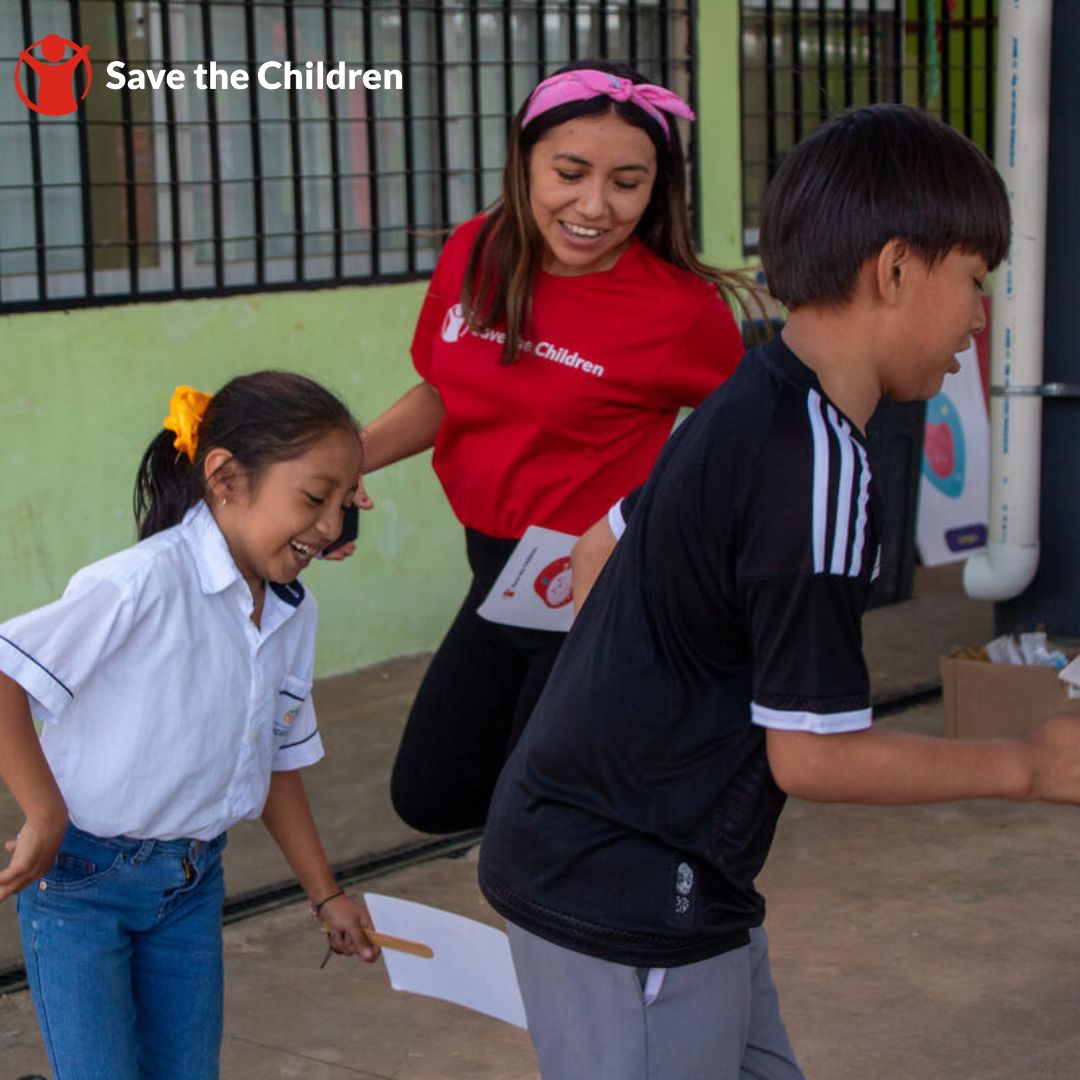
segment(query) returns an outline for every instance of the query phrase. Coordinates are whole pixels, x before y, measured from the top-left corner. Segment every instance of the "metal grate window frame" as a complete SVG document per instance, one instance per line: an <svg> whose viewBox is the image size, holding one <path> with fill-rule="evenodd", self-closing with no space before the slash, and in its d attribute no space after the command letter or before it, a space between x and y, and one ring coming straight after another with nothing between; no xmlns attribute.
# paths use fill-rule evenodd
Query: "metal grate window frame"
<svg viewBox="0 0 1080 1080"><path fill-rule="evenodd" d="M419 280L429 276L447 230L490 204L499 186L506 130L527 88L565 63L589 54L622 58L696 102L696 0L142 0L19 0L21 40L31 43L50 30L83 42L89 7L111 19L116 55L92 54L95 87L85 107L69 117L45 117L21 106L0 116L0 138L17 127L30 167L21 183L0 182L0 199L17 192L33 209L18 225L33 242L11 242L12 228L0 224L0 314ZM402 71L404 86L396 104L380 101L378 91L325 92L325 114L313 118L303 90L275 91L287 99L283 116L271 116L255 75L258 63L273 58L301 65L309 59ZM232 108L213 91L200 94L202 113L171 91L109 91L96 85L113 59L134 67L178 67L190 74L195 63L214 58L224 69L246 69L251 77L243 109ZM78 176L52 180L44 137L66 139ZM336 52L343 19L356 19L363 60ZM49 218L58 199L81 227L59 244ZM283 22L280 58L260 51L268 16ZM696 132L687 126L695 224L700 189ZM143 28L146 56L132 56L132 24L140 14L153 29ZM281 189L292 186L288 228L274 226L271 201L281 214ZM244 138L249 171L231 177L229 153ZM321 49L301 45L300 22L309 27L321 20ZM329 169L312 173L308 148L321 139ZM111 139L113 176L97 175L103 141ZM253 227L239 233L228 224L238 202ZM468 154L456 162L451 134L466 130ZM397 35L391 60L377 55L396 19ZM362 117L345 115L346 97L363 95ZM102 117L99 95L120 106L117 118ZM184 52L177 31L195 28L198 40ZM397 198L405 220L387 220L387 202ZM271 153L266 134L271 127L288 131ZM207 176L188 175L202 147ZM196 234L196 211L208 218L209 233ZM239 32L222 35L220 20L228 17ZM76 73L76 97L85 89L85 70ZM327 223L308 220L314 203ZM412 81L424 82L427 93L411 94ZM274 168L283 145L289 167ZM100 206L112 210L110 222L103 221Z"/></svg>
<svg viewBox="0 0 1080 1080"><path fill-rule="evenodd" d="M757 219L761 196L784 154L821 122L848 106L882 102L905 102L936 114L973 140L993 158L994 66L997 22L995 0L740 0L742 114L743 248L748 256L757 252Z"/></svg>

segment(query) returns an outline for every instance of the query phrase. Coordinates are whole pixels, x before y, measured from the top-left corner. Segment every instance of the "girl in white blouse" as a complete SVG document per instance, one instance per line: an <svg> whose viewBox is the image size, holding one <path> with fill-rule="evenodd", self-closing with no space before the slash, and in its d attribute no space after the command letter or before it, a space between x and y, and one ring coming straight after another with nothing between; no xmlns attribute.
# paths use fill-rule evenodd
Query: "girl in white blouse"
<svg viewBox="0 0 1080 1080"><path fill-rule="evenodd" d="M7 847L12 859L0 872L0 901L16 891L28 978L54 1074L61 1078L189 1080L217 1077L222 1024L221 855L227 829L239 820L261 816L330 932L331 947L372 962L378 953L366 940L367 912L338 888L318 837L298 770L323 756L310 694L317 615L315 602L296 578L312 557L336 539L359 479L362 459L356 424L344 404L314 381L284 372L263 372L234 379L211 398L183 386L174 394L169 416L140 463L135 499L140 544L79 570L59 601L0 625L0 774L25 814L25 825ZM40 742L31 717L44 724Z"/></svg>

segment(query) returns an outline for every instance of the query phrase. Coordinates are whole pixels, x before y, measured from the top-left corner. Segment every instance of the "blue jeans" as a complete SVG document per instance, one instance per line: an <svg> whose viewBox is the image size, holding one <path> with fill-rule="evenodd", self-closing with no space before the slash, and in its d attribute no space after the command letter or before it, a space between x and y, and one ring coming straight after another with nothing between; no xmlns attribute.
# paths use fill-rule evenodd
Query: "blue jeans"
<svg viewBox="0 0 1080 1080"><path fill-rule="evenodd" d="M217 1076L222 1028L223 978L221 923L224 887L221 857L225 835L208 842L139 840L125 837L98 838L69 825L56 861L48 873L18 895L18 912L28 979L55 1080L214 1080Z"/></svg>

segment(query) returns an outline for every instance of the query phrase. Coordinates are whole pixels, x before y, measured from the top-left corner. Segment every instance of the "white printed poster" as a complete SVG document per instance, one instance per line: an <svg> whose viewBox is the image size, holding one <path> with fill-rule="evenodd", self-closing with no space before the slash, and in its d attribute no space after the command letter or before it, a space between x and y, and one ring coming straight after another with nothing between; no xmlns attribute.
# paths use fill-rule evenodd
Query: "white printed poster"
<svg viewBox="0 0 1080 1080"><path fill-rule="evenodd" d="M521 627L564 632L569 630L573 617L570 558L571 550L579 537L533 525L528 528L504 567L488 595L478 609L478 614L490 621Z"/></svg>
<svg viewBox="0 0 1080 1080"><path fill-rule="evenodd" d="M927 403L916 540L922 562L930 567L964 559L986 545L989 490L989 423L976 350L973 345L957 356L961 371L946 376L941 392Z"/></svg>

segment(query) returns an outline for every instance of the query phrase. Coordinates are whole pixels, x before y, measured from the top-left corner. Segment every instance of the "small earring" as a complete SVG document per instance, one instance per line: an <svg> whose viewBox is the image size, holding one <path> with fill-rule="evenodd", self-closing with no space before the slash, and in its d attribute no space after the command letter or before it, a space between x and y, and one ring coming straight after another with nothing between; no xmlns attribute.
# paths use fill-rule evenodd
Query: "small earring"
<svg viewBox="0 0 1080 1080"><path fill-rule="evenodd" d="M219 501L220 505L224 506L228 504L228 501L226 497L221 497Z"/></svg>

